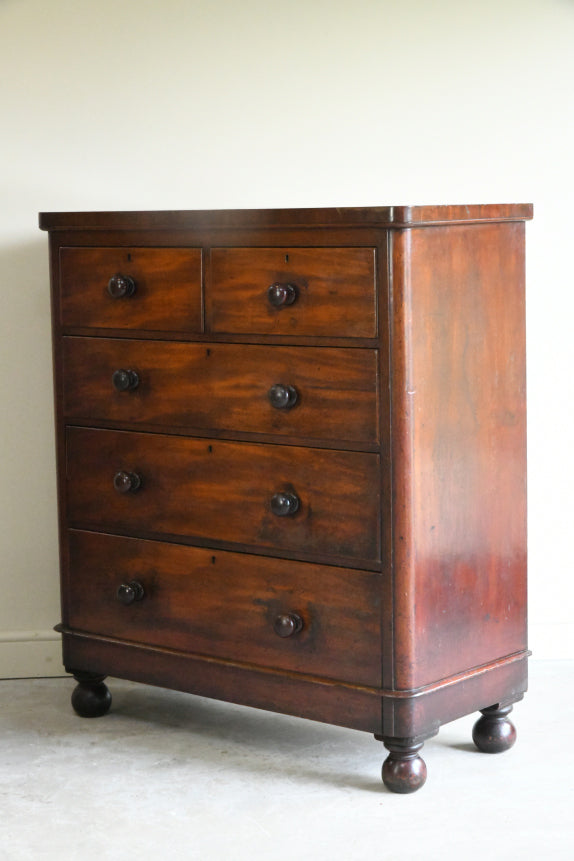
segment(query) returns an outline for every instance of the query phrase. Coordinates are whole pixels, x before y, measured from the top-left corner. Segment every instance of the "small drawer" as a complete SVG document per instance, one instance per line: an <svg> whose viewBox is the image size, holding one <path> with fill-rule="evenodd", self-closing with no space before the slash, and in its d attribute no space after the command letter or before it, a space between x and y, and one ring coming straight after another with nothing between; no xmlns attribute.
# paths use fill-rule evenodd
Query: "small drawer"
<svg viewBox="0 0 574 861"><path fill-rule="evenodd" d="M210 329L215 333L228 333L371 338L377 335L376 309L375 250L371 248L214 248L211 252L210 284L206 299Z"/></svg>
<svg viewBox="0 0 574 861"><path fill-rule="evenodd" d="M63 326L196 332L202 332L202 300L201 296L202 266L202 254L200 249L186 248L65 247L60 250L60 320Z"/></svg>
<svg viewBox="0 0 574 861"><path fill-rule="evenodd" d="M350 348L292 347L170 342L78 337L64 337L63 342L64 378L64 415L76 421L90 419L176 428L269 434L307 439L356 441L375 444L377 439L377 351Z"/></svg>
<svg viewBox="0 0 574 861"><path fill-rule="evenodd" d="M380 561L379 530L380 499L379 455L368 453L191 438L177 436L71 427L67 432L67 488L69 525L74 527L124 533L144 537L169 537L195 541L217 541L251 548L274 549L306 560L320 554L322 561L348 559L368 566Z"/></svg>
<svg viewBox="0 0 574 861"><path fill-rule="evenodd" d="M339 568L72 530L69 535L69 626L76 630L145 644L366 685L380 686L381 662L379 644L380 575L368 571Z"/></svg>

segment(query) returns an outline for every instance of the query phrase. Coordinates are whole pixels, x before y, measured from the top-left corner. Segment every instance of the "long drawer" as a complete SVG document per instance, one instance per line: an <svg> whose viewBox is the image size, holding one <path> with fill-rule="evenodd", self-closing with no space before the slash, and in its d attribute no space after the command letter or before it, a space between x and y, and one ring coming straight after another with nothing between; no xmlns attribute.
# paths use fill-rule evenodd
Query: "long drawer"
<svg viewBox="0 0 574 861"><path fill-rule="evenodd" d="M372 453L220 441L175 436L70 427L67 431L67 509L70 526L137 535L209 540L279 551L284 551L308 560L313 554L371 563L380 561L379 518L380 513L379 456Z"/></svg>
<svg viewBox="0 0 574 861"><path fill-rule="evenodd" d="M380 685L381 660L378 642L380 575L370 572L325 566L72 530L69 535L69 626L75 630L194 653L368 685Z"/></svg>
<svg viewBox="0 0 574 861"><path fill-rule="evenodd" d="M375 443L377 439L377 352L372 350L266 346L145 341L118 339L68 337L63 339L64 383L64 415L70 419L93 419L181 428L236 431L298 437L304 439L346 440Z"/></svg>

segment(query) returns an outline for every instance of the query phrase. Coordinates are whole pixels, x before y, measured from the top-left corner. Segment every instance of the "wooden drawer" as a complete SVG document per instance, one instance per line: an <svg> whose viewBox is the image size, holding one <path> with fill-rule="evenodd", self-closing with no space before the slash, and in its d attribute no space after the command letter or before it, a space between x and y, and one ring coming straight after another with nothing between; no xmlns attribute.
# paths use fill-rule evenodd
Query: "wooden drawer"
<svg viewBox="0 0 574 861"><path fill-rule="evenodd" d="M249 548L270 548L308 559L314 554L329 558L367 561L372 565L380 559L379 534L379 455L367 453L198 439L164 435L80 428L67 428L67 495L70 526L151 537L166 536L241 544ZM136 475L142 480L139 489L119 493L113 483L125 490L137 484Z"/></svg>
<svg viewBox="0 0 574 861"><path fill-rule="evenodd" d="M371 248L359 248L214 248L211 252L211 273L206 303L212 332L343 337L376 337L376 312L375 251ZM291 293L279 290L277 300L286 295L288 301L295 295L293 303L276 307L271 303L268 293L270 286L277 285L293 285Z"/></svg>
<svg viewBox="0 0 574 861"><path fill-rule="evenodd" d="M380 686L381 660L378 642L380 575L370 572L316 565L94 533L70 531L69 624L74 629L115 638L313 675L329 677L364 685ZM134 580L143 587L143 597L126 606L118 601L117 588ZM280 616L300 617L304 626L286 638L278 635L274 628Z"/></svg>
<svg viewBox="0 0 574 861"><path fill-rule="evenodd" d="M165 427L237 431L314 439L358 441L375 444L377 437L377 351L354 349L269 347L249 345L206 344L73 337L64 339L64 414L69 419L83 419L146 424ZM117 392L111 378L118 370L135 372L138 377L131 377L132 388ZM125 374L115 377L117 387L126 384L128 379ZM288 394L295 403L289 408Z"/></svg>
<svg viewBox="0 0 574 861"><path fill-rule="evenodd" d="M198 332L202 331L202 306L201 285L202 249L186 248L65 247L60 250L60 321L65 326ZM135 289L131 296L129 282L109 285L111 277L120 275L132 279ZM127 284L127 295L111 296L109 290L121 293Z"/></svg>

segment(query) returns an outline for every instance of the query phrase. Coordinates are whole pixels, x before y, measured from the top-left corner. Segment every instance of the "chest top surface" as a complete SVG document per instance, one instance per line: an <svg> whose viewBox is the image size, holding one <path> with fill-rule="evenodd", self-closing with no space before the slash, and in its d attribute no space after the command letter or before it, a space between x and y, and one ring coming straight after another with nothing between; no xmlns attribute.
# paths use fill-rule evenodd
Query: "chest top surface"
<svg viewBox="0 0 574 861"><path fill-rule="evenodd" d="M191 229L195 227L229 228L238 227L266 228L321 227L391 227L396 228L453 223L473 223L486 221L527 220L532 218L533 208L531 204L480 204L474 205L402 206L276 209L140 211L128 212L62 212L40 213L39 222L40 228L46 230L73 229Z"/></svg>

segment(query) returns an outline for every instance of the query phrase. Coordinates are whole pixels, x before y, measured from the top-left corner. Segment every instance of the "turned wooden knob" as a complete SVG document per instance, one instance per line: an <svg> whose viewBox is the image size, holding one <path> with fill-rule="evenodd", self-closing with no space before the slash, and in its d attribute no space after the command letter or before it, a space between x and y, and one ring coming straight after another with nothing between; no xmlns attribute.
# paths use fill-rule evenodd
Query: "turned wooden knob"
<svg viewBox="0 0 574 861"><path fill-rule="evenodd" d="M291 636L301 631L303 627L303 620L298 614L294 613L278 615L274 621L274 631L278 636L283 638Z"/></svg>
<svg viewBox="0 0 574 861"><path fill-rule="evenodd" d="M136 371L129 369L117 369L112 376L112 382L115 389L119 392L131 391L137 388L140 381L138 373Z"/></svg>
<svg viewBox="0 0 574 861"><path fill-rule="evenodd" d="M118 493L127 494L125 493L136 492L141 487L142 481L141 476L134 472L120 471L115 474L113 481L114 488Z"/></svg>
<svg viewBox="0 0 574 861"><path fill-rule="evenodd" d="M136 282L132 277L116 273L109 280L107 288L109 295L114 299L128 298L136 292Z"/></svg>
<svg viewBox="0 0 574 861"><path fill-rule="evenodd" d="M296 285L289 283L278 283L278 282L271 285L268 289L267 293L268 299L271 305L276 308L281 308L293 304L298 296L298 291Z"/></svg>
<svg viewBox="0 0 574 861"><path fill-rule="evenodd" d="M298 395L296 388L290 385L276 384L269 389L268 397L271 404L275 409L282 410L287 410L292 408L297 403Z"/></svg>
<svg viewBox="0 0 574 861"><path fill-rule="evenodd" d="M145 593L142 584L135 580L132 580L126 583L123 583L118 587L116 595L119 602L125 605L129 605L137 601L141 601L144 597Z"/></svg>
<svg viewBox="0 0 574 861"><path fill-rule="evenodd" d="M287 492L280 492L273 495L271 499L271 511L277 516L287 516L294 515L299 509L300 505L300 501L298 497L295 493Z"/></svg>

